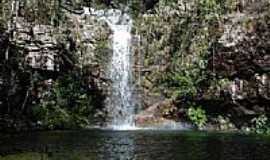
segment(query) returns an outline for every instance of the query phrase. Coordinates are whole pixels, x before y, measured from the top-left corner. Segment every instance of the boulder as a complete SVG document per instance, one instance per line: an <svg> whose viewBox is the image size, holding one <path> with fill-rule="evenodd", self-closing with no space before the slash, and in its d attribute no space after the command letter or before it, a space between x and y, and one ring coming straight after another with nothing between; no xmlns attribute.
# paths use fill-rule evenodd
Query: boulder
<svg viewBox="0 0 270 160"><path fill-rule="evenodd" d="M163 113L166 108L169 108L174 106L173 101L169 99L167 100L163 100L165 101L158 102L149 107L135 116L135 121L136 125L141 126L146 126L150 125L163 123L168 120L163 117Z"/></svg>

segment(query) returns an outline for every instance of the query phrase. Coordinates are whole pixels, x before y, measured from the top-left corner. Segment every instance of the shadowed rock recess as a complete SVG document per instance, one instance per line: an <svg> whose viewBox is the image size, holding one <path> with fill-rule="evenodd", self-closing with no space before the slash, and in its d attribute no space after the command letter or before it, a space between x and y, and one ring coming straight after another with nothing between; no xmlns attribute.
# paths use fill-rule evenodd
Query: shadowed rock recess
<svg viewBox="0 0 270 160"><path fill-rule="evenodd" d="M269 120L270 106L270 4L268 0L253 1L233 0L108 0L44 0L40 1L24 0L1 0L0 6L0 130L8 131L62 129L106 127L117 120L117 124L131 121L134 128L161 128L165 126L172 129L187 127L197 129L235 131L235 130L254 131L261 130L270 132ZM128 23L129 30L125 32L131 37L122 37L122 42L118 34L127 35L122 32L127 14L132 24ZM119 21L110 24L107 16L111 13L118 13ZM116 52L123 55L117 55L119 59L114 59ZM122 79L121 83L115 83L118 79ZM123 40L130 40L127 45ZM116 115L122 119L117 119Z"/></svg>

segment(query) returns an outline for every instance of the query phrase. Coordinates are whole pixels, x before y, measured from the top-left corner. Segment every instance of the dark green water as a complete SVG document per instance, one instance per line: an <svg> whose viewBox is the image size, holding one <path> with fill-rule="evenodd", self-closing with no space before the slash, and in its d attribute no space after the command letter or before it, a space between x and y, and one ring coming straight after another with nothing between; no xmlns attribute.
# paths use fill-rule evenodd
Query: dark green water
<svg viewBox="0 0 270 160"><path fill-rule="evenodd" d="M127 131L125 132L89 130L91 131L67 131L51 132L31 133L19 135L0 136L0 159L3 160L97 160L111 160L134 160L132 159L141 160L270 160L270 137L249 136L236 134L222 134L201 132L161 131Z"/></svg>

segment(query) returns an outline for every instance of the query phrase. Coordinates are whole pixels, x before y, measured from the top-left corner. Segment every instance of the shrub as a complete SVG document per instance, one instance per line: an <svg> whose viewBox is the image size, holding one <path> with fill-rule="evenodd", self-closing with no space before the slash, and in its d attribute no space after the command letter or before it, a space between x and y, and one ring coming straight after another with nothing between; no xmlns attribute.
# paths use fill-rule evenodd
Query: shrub
<svg viewBox="0 0 270 160"><path fill-rule="evenodd" d="M253 132L259 134L270 134L270 129L269 120L267 116L263 114L264 115L261 115L258 117L252 119L253 126L252 129Z"/></svg>
<svg viewBox="0 0 270 160"><path fill-rule="evenodd" d="M40 124L42 128L54 129L71 128L83 128L88 125L91 117L93 113L92 95L87 93L87 89L83 88L83 86L80 80L76 80L72 75L67 77L63 77L55 82L50 90L43 92L43 97L41 98L41 102L37 105L33 107L33 111L34 119Z"/></svg>
<svg viewBox="0 0 270 160"><path fill-rule="evenodd" d="M199 106L200 107L195 107L192 105L188 110L188 118L200 129L206 124L207 120L207 118L205 110L204 110Z"/></svg>

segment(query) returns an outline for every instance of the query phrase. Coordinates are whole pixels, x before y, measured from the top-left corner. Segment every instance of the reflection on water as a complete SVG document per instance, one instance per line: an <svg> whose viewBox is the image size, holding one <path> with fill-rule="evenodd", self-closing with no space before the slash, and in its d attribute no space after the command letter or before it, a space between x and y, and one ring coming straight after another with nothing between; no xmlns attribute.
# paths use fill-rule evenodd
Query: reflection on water
<svg viewBox="0 0 270 160"><path fill-rule="evenodd" d="M57 132L53 132L31 133L22 135L4 136L0 136L0 160L108 160L164 160L248 160L270 160L270 137L261 137L232 134L217 134L201 132L160 131L132 131L120 132L91 130L91 131Z"/></svg>
<svg viewBox="0 0 270 160"><path fill-rule="evenodd" d="M106 144L106 141L102 146L101 152L103 152L103 154L98 154L98 157L101 159L105 159L111 157L109 158L120 160L133 159L134 157L134 149L135 151L134 144L134 139L131 138L133 137L128 136L125 136L121 137L111 137L111 139L108 139Z"/></svg>

